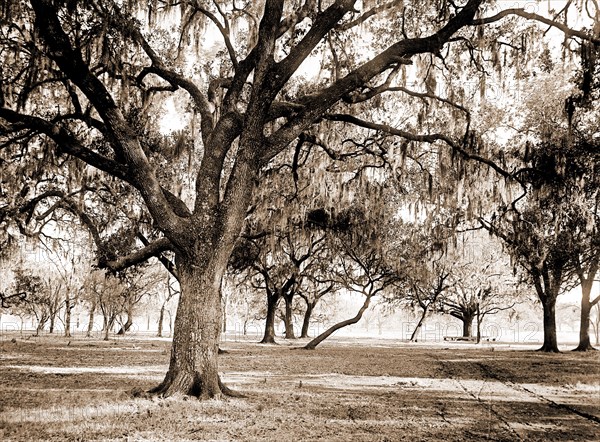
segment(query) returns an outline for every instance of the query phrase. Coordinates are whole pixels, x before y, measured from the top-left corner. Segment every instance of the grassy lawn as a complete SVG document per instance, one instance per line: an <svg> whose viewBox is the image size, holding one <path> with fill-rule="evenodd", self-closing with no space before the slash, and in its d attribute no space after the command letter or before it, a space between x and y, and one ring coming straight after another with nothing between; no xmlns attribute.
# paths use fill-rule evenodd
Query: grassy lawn
<svg viewBox="0 0 600 442"><path fill-rule="evenodd" d="M584 354L569 352L552 355L494 345L481 346L457 343L441 343L434 345L409 344L395 341L333 339L314 351L291 350L290 345L263 346L250 342L227 342L222 346L229 352L219 357L223 379L228 385L245 394L247 398L203 402L183 397L167 398L133 398L132 390L148 389L161 381L167 367L170 343L163 340L127 338L106 342L93 339L49 337L25 339L2 336L0 347L0 440L108 440L131 441L154 440L328 441L509 440L600 440L600 355L596 352Z"/></svg>

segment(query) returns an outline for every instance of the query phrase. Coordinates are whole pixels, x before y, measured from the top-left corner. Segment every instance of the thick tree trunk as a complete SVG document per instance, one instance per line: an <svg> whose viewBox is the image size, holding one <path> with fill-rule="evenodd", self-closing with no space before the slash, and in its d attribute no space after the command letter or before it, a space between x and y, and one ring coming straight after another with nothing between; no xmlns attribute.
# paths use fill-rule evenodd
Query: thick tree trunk
<svg viewBox="0 0 600 442"><path fill-rule="evenodd" d="M278 302L280 297L275 294L270 294L272 295L267 295L267 313L265 325L265 329L263 338L259 343L275 343L275 318L277 307Z"/></svg>
<svg viewBox="0 0 600 442"><path fill-rule="evenodd" d="M53 334L55 325L55 316L53 315L51 316L50 316L49 333L52 334Z"/></svg>
<svg viewBox="0 0 600 442"><path fill-rule="evenodd" d="M580 323L579 342L578 346L573 351L588 351L595 350L591 343L590 338L589 332L590 324L590 316L591 306L589 300L586 302L582 302L581 306Z"/></svg>
<svg viewBox="0 0 600 442"><path fill-rule="evenodd" d="M334 325L318 336L309 342L304 348L309 350L313 350L318 345L338 330L349 325L355 324L360 321L364 312L368 309L370 302L372 296L367 296L364 303L356 315L352 318L338 323Z"/></svg>
<svg viewBox="0 0 600 442"><path fill-rule="evenodd" d="M472 331L472 325L474 317L474 315L472 314L466 314L462 316L463 328L463 337L471 337Z"/></svg>
<svg viewBox="0 0 600 442"><path fill-rule="evenodd" d="M165 305L164 303L161 307L159 317L158 324L158 328L157 337L162 337L163 328L164 314L165 309Z"/></svg>
<svg viewBox="0 0 600 442"><path fill-rule="evenodd" d="M309 337L308 334L310 323L311 316L314 308L315 304L307 302L307 307L304 315L302 328L301 333L301 338L305 338Z"/></svg>
<svg viewBox="0 0 600 442"><path fill-rule="evenodd" d="M285 330L285 339L295 339L295 335L293 327L293 312L292 308L293 300L293 294L284 296L285 306L285 314L284 318Z"/></svg>
<svg viewBox="0 0 600 442"><path fill-rule="evenodd" d="M579 345L572 350L576 351L584 351L595 350L590 341L590 313L592 309L592 305L590 302L590 296L588 291L587 298L583 294L581 301L581 312L579 324Z"/></svg>
<svg viewBox="0 0 600 442"><path fill-rule="evenodd" d="M593 282L592 280L587 283L582 284L582 297L581 306L580 321L579 344L573 351L586 351L595 350L590 341L590 313L593 306L590 300L590 296Z"/></svg>
<svg viewBox="0 0 600 442"><path fill-rule="evenodd" d="M232 393L220 382L217 363L218 347L221 328L222 306L220 295L220 286L225 264L204 261L204 266L193 265L203 260L196 260L192 263L179 257L177 265L180 277L181 293L175 323L169 369L162 383L150 392L168 396L178 393L205 398L213 398Z"/></svg>
<svg viewBox="0 0 600 442"><path fill-rule="evenodd" d="M545 300L542 301L543 309L543 319L544 341L542 346L538 351L549 352L559 352L557 341L555 311L556 297L552 296L547 296Z"/></svg>

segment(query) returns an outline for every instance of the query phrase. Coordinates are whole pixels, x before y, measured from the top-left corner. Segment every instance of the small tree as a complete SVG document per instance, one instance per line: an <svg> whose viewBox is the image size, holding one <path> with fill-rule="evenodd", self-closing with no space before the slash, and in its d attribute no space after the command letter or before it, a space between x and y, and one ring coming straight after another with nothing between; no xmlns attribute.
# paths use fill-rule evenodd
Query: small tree
<svg viewBox="0 0 600 442"><path fill-rule="evenodd" d="M24 314L35 318L37 323L36 336L42 331L47 323L49 323L49 332L53 333L57 316L62 306L62 285L51 279L44 280L39 276L35 275L29 270L20 268L15 271L14 292L23 295L23 301L17 306Z"/></svg>
<svg viewBox="0 0 600 442"><path fill-rule="evenodd" d="M476 320L476 343L481 341L481 326L486 316L497 314L503 311L513 309L518 302L517 279L512 275L509 261L499 248L499 243L492 238L487 241L483 240L482 235L473 233L466 238L462 238L463 244L456 247L448 254L447 259L452 265L448 266L451 284L445 295L439 300L440 310L460 320L463 324L463 337L471 338L473 321Z"/></svg>
<svg viewBox="0 0 600 442"><path fill-rule="evenodd" d="M333 325L306 344L303 348L312 350L339 329L358 323L369 306L373 298L387 290L400 279L398 270L398 266L391 266L391 259L386 250L375 226L382 227L387 221L384 215L384 207L377 204L378 200L374 199L361 208L356 207L346 213L341 213L336 217L331 217L326 225L330 230L329 240L335 244L332 248L337 251L336 258L330 265L337 285L348 292L361 294L364 298L363 303L354 317L344 320Z"/></svg>
<svg viewBox="0 0 600 442"><path fill-rule="evenodd" d="M126 289L118 278L98 269L89 274L85 281L85 285L86 293L84 297L91 304L90 315L90 324L93 324L93 314L94 310L99 309L103 316L103 324L104 340L109 340L109 333L113 328L118 317L124 310L123 295ZM88 324L88 333L92 327Z"/></svg>
<svg viewBox="0 0 600 442"><path fill-rule="evenodd" d="M145 298L156 294L157 291L161 289L164 276L163 274L164 270L160 265L145 265L144 268L134 267L122 272L118 275L123 289L121 293L123 309L123 313L125 316L125 322L121 318L121 314L119 314L119 321L121 326L117 334L122 336L132 327L136 306Z"/></svg>

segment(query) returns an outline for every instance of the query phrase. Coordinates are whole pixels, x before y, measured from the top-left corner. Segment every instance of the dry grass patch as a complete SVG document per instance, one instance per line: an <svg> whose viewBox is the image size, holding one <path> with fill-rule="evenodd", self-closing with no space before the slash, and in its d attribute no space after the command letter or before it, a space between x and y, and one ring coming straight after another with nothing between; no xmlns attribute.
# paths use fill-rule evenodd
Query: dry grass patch
<svg viewBox="0 0 600 442"><path fill-rule="evenodd" d="M597 440L600 427L593 417L600 417L600 395L598 354L573 353L547 355L526 351L506 351L456 346L448 348L389 342L362 341L336 346L335 340L314 351L291 351L289 346L262 346L252 343L224 343L229 352L221 357L221 370L228 385L248 395L246 399L214 400L203 402L183 397L143 399L130 396L133 389L148 389L160 381L167 367L169 342L139 339L122 339L115 343L78 339L43 338L29 341L3 342L0 347L0 439L20 441L107 440L232 440L249 441L312 440L347 441L448 440Z"/></svg>

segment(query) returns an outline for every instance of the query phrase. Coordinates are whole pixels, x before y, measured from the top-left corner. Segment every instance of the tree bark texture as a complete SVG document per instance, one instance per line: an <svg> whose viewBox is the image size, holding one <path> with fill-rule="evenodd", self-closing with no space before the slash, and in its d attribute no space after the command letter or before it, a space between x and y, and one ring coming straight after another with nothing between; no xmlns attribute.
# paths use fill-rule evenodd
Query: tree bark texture
<svg viewBox="0 0 600 442"><path fill-rule="evenodd" d="M218 347L222 325L221 280L227 261L202 257L191 261L187 258L178 257L178 267L181 289L180 299L175 320L169 369L162 383L150 392L166 396L181 393L198 397L203 399L220 397L224 394L233 394L221 383L218 372Z"/></svg>
<svg viewBox="0 0 600 442"><path fill-rule="evenodd" d="M543 344L539 351L548 352L553 352L558 353L559 351L557 342L556 327L556 316L555 312L556 298L551 296L542 302L543 308L543 321L544 339Z"/></svg>
<svg viewBox="0 0 600 442"><path fill-rule="evenodd" d="M474 317L474 315L472 314L464 314L461 320L462 320L463 324L463 337L471 337L472 333L472 325Z"/></svg>

